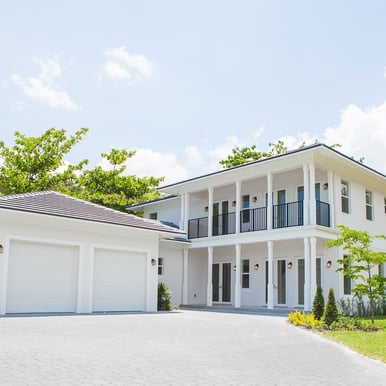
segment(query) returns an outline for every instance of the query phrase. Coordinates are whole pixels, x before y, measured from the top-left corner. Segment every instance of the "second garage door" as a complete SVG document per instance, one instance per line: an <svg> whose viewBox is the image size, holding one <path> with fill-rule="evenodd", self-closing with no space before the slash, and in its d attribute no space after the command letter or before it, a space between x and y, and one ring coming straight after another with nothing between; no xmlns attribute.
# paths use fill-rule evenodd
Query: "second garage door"
<svg viewBox="0 0 386 386"><path fill-rule="evenodd" d="M93 311L143 311L145 307L146 269L147 256L143 253L102 249L96 249L94 257L93 303Z"/></svg>

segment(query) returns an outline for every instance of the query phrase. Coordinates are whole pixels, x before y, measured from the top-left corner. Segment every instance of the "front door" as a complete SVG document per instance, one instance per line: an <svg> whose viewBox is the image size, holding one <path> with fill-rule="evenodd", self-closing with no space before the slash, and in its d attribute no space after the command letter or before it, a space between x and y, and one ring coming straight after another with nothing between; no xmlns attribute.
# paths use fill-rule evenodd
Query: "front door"
<svg viewBox="0 0 386 386"><path fill-rule="evenodd" d="M275 305L286 305L286 260L274 260L274 285ZM268 304L268 292L269 270L269 265L267 260L265 263L265 300Z"/></svg>
<svg viewBox="0 0 386 386"><path fill-rule="evenodd" d="M224 303L231 302L231 263L214 263L212 267L212 288L213 286L212 295L212 301L217 302Z"/></svg>

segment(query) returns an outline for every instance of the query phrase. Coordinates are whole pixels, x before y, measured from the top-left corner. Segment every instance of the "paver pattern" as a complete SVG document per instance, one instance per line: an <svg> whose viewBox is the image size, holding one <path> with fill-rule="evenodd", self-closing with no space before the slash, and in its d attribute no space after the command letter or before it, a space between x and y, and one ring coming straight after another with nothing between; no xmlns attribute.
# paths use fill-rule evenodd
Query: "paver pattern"
<svg viewBox="0 0 386 386"><path fill-rule="evenodd" d="M311 332L288 325L285 317L264 315L193 311L182 310L170 313L146 314L60 316L22 317L0 317L0 385L232 385L386 385L386 364L363 357L342 346L327 340Z"/></svg>

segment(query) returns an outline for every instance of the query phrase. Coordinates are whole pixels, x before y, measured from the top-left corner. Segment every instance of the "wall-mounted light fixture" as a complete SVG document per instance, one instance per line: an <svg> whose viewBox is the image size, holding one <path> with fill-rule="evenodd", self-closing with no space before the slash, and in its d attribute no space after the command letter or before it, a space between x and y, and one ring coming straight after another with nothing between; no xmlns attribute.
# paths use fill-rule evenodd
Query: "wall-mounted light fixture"
<svg viewBox="0 0 386 386"><path fill-rule="evenodd" d="M152 258L151 261L151 265L154 266L156 265L157 261L156 259Z"/></svg>
<svg viewBox="0 0 386 386"><path fill-rule="evenodd" d="M204 209L205 212L208 212L208 206L205 206Z"/></svg>
<svg viewBox="0 0 386 386"><path fill-rule="evenodd" d="M232 201L232 206L236 206L236 201Z"/></svg>
<svg viewBox="0 0 386 386"><path fill-rule="evenodd" d="M327 260L326 267L327 268L331 268L332 264L331 260L329 260L328 262Z"/></svg>
<svg viewBox="0 0 386 386"><path fill-rule="evenodd" d="M233 267L233 271L236 271L237 270L237 266L235 264Z"/></svg>
<svg viewBox="0 0 386 386"><path fill-rule="evenodd" d="M0 253L3 253L4 250L3 245L0 244Z"/></svg>
<svg viewBox="0 0 386 386"><path fill-rule="evenodd" d="M259 270L259 265L260 264L256 263L253 268L254 268L255 271Z"/></svg>
<svg viewBox="0 0 386 386"><path fill-rule="evenodd" d="M257 196L253 196L255 197L252 197L252 200L255 204L257 201Z"/></svg>
<svg viewBox="0 0 386 386"><path fill-rule="evenodd" d="M287 269L292 269L293 265L292 261L291 263L290 261L287 266L289 268Z"/></svg>
<svg viewBox="0 0 386 386"><path fill-rule="evenodd" d="M326 190L328 189L328 183L324 183L323 185L323 189Z"/></svg>

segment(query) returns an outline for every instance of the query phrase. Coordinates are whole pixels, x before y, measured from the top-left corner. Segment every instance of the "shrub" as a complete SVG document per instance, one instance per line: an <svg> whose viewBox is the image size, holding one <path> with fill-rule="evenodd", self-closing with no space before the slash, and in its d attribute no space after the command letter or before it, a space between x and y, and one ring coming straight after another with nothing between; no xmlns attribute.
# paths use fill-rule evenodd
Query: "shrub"
<svg viewBox="0 0 386 386"><path fill-rule="evenodd" d="M321 320L323 316L324 311L325 303L323 295L323 291L321 287L318 286L316 292L314 299L313 304L312 312L317 320Z"/></svg>
<svg viewBox="0 0 386 386"><path fill-rule="evenodd" d="M338 321L338 311L335 299L334 292L332 288L330 288L328 293L328 297L326 305L324 311L322 320L328 327L332 325L333 323Z"/></svg>
<svg viewBox="0 0 386 386"><path fill-rule="evenodd" d="M297 326L300 326L308 328L318 328L320 327L320 323L315 317L312 313L308 314L303 311L296 311L289 314L288 317L289 322Z"/></svg>
<svg viewBox="0 0 386 386"><path fill-rule="evenodd" d="M158 283L158 302L157 309L160 311L169 311L173 309L174 309L174 307L171 301L171 297L172 293L169 289L166 284L162 283Z"/></svg>

